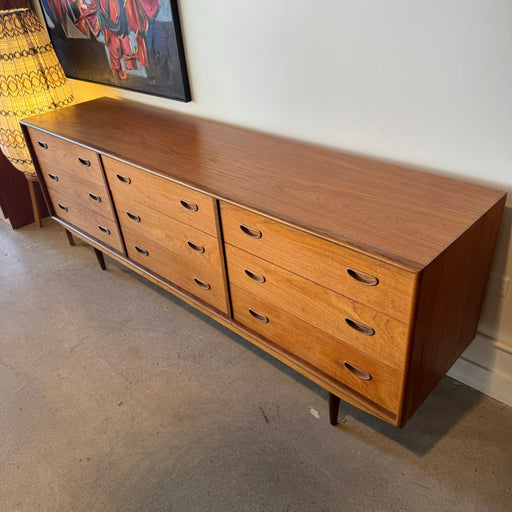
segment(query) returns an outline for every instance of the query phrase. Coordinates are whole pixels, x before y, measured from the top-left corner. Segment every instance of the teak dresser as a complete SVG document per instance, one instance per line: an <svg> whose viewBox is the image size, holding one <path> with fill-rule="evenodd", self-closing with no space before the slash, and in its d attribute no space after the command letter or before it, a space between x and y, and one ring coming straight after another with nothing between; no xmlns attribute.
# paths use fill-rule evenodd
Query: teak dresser
<svg viewBox="0 0 512 512"><path fill-rule="evenodd" d="M398 427L405 424L474 337L505 202L504 192L374 161L134 103L101 98L23 121L51 215L69 231L92 245L101 261L104 252L222 323L328 390L331 422L336 423L340 397Z"/></svg>

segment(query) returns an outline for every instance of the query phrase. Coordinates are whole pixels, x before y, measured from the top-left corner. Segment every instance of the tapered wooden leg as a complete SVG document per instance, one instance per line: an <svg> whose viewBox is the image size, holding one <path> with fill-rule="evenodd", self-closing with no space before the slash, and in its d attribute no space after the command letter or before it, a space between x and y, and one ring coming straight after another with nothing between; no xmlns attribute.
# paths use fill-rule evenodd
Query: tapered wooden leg
<svg viewBox="0 0 512 512"><path fill-rule="evenodd" d="M33 211L34 219L35 223L37 227L41 228L43 227L41 214L39 206L35 192L35 183L39 183L36 177L26 176L28 184L30 197Z"/></svg>
<svg viewBox="0 0 512 512"><path fill-rule="evenodd" d="M333 394L329 392L329 412L330 424L334 426L338 424L338 417L340 401L340 398Z"/></svg>
<svg viewBox="0 0 512 512"><path fill-rule="evenodd" d="M65 230L66 235L69 243L71 246L75 246L75 242L71 232L67 230Z"/></svg>
<svg viewBox="0 0 512 512"><path fill-rule="evenodd" d="M99 250L95 248L94 247L95 254L99 264L102 270L105 270L106 268L104 257L103 253Z"/></svg>

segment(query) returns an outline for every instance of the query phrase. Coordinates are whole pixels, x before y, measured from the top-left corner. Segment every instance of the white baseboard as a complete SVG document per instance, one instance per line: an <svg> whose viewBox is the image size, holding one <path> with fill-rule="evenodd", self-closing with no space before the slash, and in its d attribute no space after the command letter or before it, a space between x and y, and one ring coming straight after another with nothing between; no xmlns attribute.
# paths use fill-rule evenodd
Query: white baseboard
<svg viewBox="0 0 512 512"><path fill-rule="evenodd" d="M512 405L512 346L477 333L477 335L471 344L448 372L448 375L465 384L509 405Z"/></svg>

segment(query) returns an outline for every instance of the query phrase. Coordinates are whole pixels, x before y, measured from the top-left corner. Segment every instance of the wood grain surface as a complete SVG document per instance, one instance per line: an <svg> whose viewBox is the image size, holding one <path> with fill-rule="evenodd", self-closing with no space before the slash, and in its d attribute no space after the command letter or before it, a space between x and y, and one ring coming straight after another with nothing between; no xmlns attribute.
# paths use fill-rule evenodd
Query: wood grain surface
<svg viewBox="0 0 512 512"><path fill-rule="evenodd" d="M139 236L146 237L150 234L153 241L157 242L171 252L189 260L199 267L205 266L222 275L221 258L218 239L212 235L171 218L141 204L134 203L128 197L116 200L116 205L121 229L125 237L130 233L130 238L135 240ZM141 220L135 221L129 217L127 213L137 216Z"/></svg>
<svg viewBox="0 0 512 512"><path fill-rule="evenodd" d="M400 426L405 423L451 367L466 348L475 337L486 285L493 257L493 249L495 245L505 202L504 198L460 238L422 273L414 330L414 341L411 352L405 390L403 415L398 419Z"/></svg>
<svg viewBox="0 0 512 512"><path fill-rule="evenodd" d="M224 279L220 260L218 266L207 264L212 263L207 260L198 262L196 257L192 258L171 251L168 246L162 244L155 240L151 233L144 233L139 230L123 230L123 235L126 247L127 256L131 259L210 304L224 313L228 312L227 297L225 292ZM209 286L206 290L201 283ZM141 250L147 252L146 256Z"/></svg>
<svg viewBox="0 0 512 512"><path fill-rule="evenodd" d="M102 98L31 118L27 123L83 144L198 188L214 195L251 208L338 242L369 251L421 269L440 254L485 212L504 196L503 192L451 179L253 132L220 123L162 110L144 105Z"/></svg>
<svg viewBox="0 0 512 512"><path fill-rule="evenodd" d="M189 187L186 187L171 180L162 178L135 167L104 156L102 159L109 186L116 204L121 200L125 206L130 202L145 205L168 216L215 236L217 232L216 219L216 206L213 198ZM118 178L118 174L129 179L130 183L125 183Z"/></svg>
<svg viewBox="0 0 512 512"><path fill-rule="evenodd" d="M394 413L398 412L401 381L401 373L367 355L317 329L300 319L260 299L236 286L231 286L234 319L278 344L282 347L348 386ZM371 380L364 380L353 373L344 365L345 361L357 369L370 375ZM249 309L267 317L269 322L261 322L250 313Z"/></svg>
<svg viewBox="0 0 512 512"><path fill-rule="evenodd" d="M48 189L49 195L53 204L53 208L56 216L66 221L84 231L122 253L124 250L117 223L113 217L106 217L97 212L86 207L82 201L78 201L69 196L64 195L54 190ZM99 226L107 229L110 233L105 233ZM59 207L59 204L65 208Z"/></svg>
<svg viewBox="0 0 512 512"><path fill-rule="evenodd" d="M43 172L52 172L56 167L62 169L73 172L79 176L102 185L104 184L104 179L97 153L87 148L61 139L42 132L29 129L30 136L33 143L33 147L39 163L40 167ZM46 149L40 146L39 142L44 145L46 145Z"/></svg>
<svg viewBox="0 0 512 512"><path fill-rule="evenodd" d="M229 281L233 284L318 328L399 370L403 370L405 363L408 329L407 324L401 322L363 304L347 298L326 288L287 271L230 245L225 245ZM374 329L374 335L366 335L356 330L347 323L346 317ZM246 269L265 277L265 282L258 282L246 275Z"/></svg>
<svg viewBox="0 0 512 512"><path fill-rule="evenodd" d="M222 201L220 209L224 240L229 243L289 271L369 306L403 322L408 322L411 315L417 277L417 272L412 272L361 253L293 228L286 224L275 222L267 217ZM348 269L356 273L363 272L378 279L377 285L367 285L351 276ZM259 230L263 235L259 238L253 238L242 231L241 226L246 226Z"/></svg>
<svg viewBox="0 0 512 512"><path fill-rule="evenodd" d="M106 188L105 183L100 183L82 178L77 174L69 171L57 165L51 165L51 172L45 167L44 173L46 186L51 190L67 196L75 204L80 203L103 216L113 219L114 215L109 193Z"/></svg>

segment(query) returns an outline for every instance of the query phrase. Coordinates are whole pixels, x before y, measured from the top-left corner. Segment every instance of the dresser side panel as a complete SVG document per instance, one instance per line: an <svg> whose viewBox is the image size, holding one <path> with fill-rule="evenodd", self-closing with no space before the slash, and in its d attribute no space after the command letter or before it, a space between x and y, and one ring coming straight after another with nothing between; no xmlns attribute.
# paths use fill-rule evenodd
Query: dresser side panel
<svg viewBox="0 0 512 512"><path fill-rule="evenodd" d="M476 331L505 203L505 195L430 265L422 271L410 357L405 385L403 409L399 425L404 425L439 382L474 338Z"/></svg>

